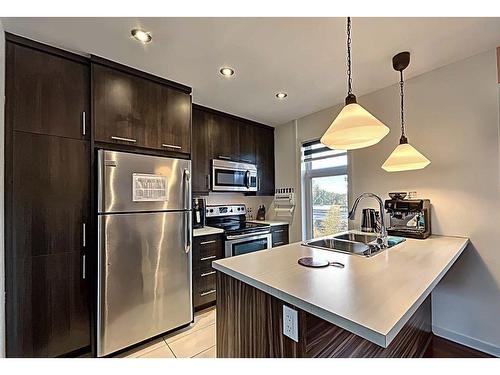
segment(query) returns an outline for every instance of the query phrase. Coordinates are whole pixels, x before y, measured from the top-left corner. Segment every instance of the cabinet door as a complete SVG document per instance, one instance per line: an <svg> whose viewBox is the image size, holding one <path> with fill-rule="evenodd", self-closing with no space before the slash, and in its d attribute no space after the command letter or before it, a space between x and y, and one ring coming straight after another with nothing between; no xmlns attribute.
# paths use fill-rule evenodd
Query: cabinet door
<svg viewBox="0 0 500 375"><path fill-rule="evenodd" d="M287 225L282 225L274 227L271 228L272 236L272 247L280 246L285 245L289 243L289 226Z"/></svg>
<svg viewBox="0 0 500 375"><path fill-rule="evenodd" d="M228 160L239 160L239 128L237 122L231 118L222 115L214 114L210 114L209 127L210 154L212 158L218 158Z"/></svg>
<svg viewBox="0 0 500 375"><path fill-rule="evenodd" d="M97 64L92 64L92 68L94 116L94 137L96 141L111 143L127 144L142 147L159 149L159 131L162 114L160 110L162 93L161 85L151 81L107 67Z"/></svg>
<svg viewBox="0 0 500 375"><path fill-rule="evenodd" d="M242 121L238 123L239 129L239 160L243 162L255 164L256 162L256 142L255 138L256 130L256 126Z"/></svg>
<svg viewBox="0 0 500 375"><path fill-rule="evenodd" d="M275 185L275 172L274 149L274 129L270 128L259 127L254 129L257 133L255 138L256 146L256 157L258 172L258 189L257 194L262 195L274 195Z"/></svg>
<svg viewBox="0 0 500 375"><path fill-rule="evenodd" d="M7 275L7 356L38 357L59 356L90 345L90 317L88 287L88 280L84 280L84 224L90 219L89 194L89 182L90 160L89 145L86 141L14 131L13 183L12 246L8 253L9 265Z"/></svg>
<svg viewBox="0 0 500 375"><path fill-rule="evenodd" d="M7 100L11 101L11 111L10 115L12 126L14 130L79 139L88 138L90 112L89 107L89 65L46 53L30 48L7 42L8 70L9 77L12 81L12 90L6 93Z"/></svg>
<svg viewBox="0 0 500 375"><path fill-rule="evenodd" d="M210 115L196 108L193 108L193 119L192 123L193 129L192 165L192 192L200 194L208 194L210 187L210 166L209 143L209 125Z"/></svg>
<svg viewBox="0 0 500 375"><path fill-rule="evenodd" d="M191 149L191 97L190 95L162 85L161 90L161 104L160 108L161 114L161 121L158 142L158 147L165 150L185 153L190 155Z"/></svg>

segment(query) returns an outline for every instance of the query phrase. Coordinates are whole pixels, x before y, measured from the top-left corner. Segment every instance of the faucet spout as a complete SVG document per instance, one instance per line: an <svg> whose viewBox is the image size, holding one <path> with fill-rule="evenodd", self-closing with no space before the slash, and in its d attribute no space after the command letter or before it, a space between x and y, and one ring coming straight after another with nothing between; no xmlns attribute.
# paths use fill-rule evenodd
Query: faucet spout
<svg viewBox="0 0 500 375"><path fill-rule="evenodd" d="M355 216L356 210L360 201L366 198L373 198L377 200L379 204L380 214L380 231L378 239L381 246L384 247L388 247L388 239L387 230L385 225L384 212L384 207L382 199L378 195L371 193L367 193L365 192L357 197L354 202L352 207L348 214L349 220L354 220Z"/></svg>

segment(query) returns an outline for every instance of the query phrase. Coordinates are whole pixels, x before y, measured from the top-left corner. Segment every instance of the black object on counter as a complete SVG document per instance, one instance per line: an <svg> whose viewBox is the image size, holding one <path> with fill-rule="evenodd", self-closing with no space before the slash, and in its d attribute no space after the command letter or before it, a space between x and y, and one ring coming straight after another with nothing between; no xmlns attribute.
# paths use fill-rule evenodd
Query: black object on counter
<svg viewBox="0 0 500 375"><path fill-rule="evenodd" d="M425 239L431 235L431 205L429 199L404 199L399 197L395 197L385 201L385 208L390 218L390 225L388 229L388 235L419 239Z"/></svg>
<svg viewBox="0 0 500 375"><path fill-rule="evenodd" d="M195 197L192 202L193 218L193 228L203 228L205 225L205 219L206 207L205 198Z"/></svg>
<svg viewBox="0 0 500 375"><path fill-rule="evenodd" d="M298 260L298 264L302 265L302 266L314 268L319 268L326 267L330 265L330 262L324 259L312 257L303 257Z"/></svg>
<svg viewBox="0 0 500 375"><path fill-rule="evenodd" d="M265 216L266 210L264 205L260 205L262 206L259 206L256 218L258 220L265 220Z"/></svg>

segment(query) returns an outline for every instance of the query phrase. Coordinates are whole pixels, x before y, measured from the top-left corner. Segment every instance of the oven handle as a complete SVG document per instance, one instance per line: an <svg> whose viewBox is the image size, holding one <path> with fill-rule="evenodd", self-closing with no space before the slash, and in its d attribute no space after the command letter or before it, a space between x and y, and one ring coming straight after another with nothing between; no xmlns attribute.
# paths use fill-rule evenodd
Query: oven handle
<svg viewBox="0 0 500 375"><path fill-rule="evenodd" d="M251 237L259 235L266 235L270 233L270 231L264 231L260 232L255 232L244 234L231 236L227 236L225 237L229 240L239 239L244 238Z"/></svg>

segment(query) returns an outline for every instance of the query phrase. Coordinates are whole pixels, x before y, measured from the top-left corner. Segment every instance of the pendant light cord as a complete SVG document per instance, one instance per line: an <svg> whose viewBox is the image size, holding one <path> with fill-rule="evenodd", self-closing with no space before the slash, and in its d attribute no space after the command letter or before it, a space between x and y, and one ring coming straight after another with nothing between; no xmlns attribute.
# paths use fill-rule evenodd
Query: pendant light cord
<svg viewBox="0 0 500 375"><path fill-rule="evenodd" d="M401 127L402 139L406 139L405 131L404 106L404 87L403 70L400 70L400 87L401 107Z"/></svg>
<svg viewBox="0 0 500 375"><path fill-rule="evenodd" d="M351 60L351 21L350 17L347 17L347 64L348 84L348 95L352 94L352 81Z"/></svg>

